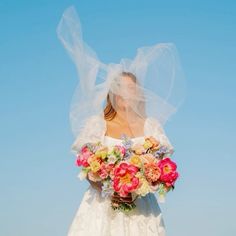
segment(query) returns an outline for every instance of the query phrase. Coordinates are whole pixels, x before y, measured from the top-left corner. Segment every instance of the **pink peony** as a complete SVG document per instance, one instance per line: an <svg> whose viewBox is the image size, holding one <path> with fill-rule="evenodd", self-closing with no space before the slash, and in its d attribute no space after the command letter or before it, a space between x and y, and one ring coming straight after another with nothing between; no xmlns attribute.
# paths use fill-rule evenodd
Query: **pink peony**
<svg viewBox="0 0 236 236"><path fill-rule="evenodd" d="M126 150L124 146L120 145L115 145L113 151L114 149L114 152L118 154L122 157L125 155Z"/></svg>
<svg viewBox="0 0 236 236"><path fill-rule="evenodd" d="M108 164L102 163L101 166L100 170L98 172L99 176L103 179L106 179L110 174L114 166L114 164Z"/></svg>
<svg viewBox="0 0 236 236"><path fill-rule="evenodd" d="M114 190L120 194L120 196L124 197L128 195L128 193L129 193L137 189L139 185L139 178L138 178L134 175L138 172L139 168L131 164L124 162L122 163L121 163L114 169L114 173L113 186Z"/></svg>
<svg viewBox="0 0 236 236"><path fill-rule="evenodd" d="M79 166L87 167L89 166L88 159L92 154L93 156L93 154L86 146L82 148L80 153L77 156L76 164Z"/></svg>
<svg viewBox="0 0 236 236"><path fill-rule="evenodd" d="M168 157L165 158L161 160L157 163L158 167L162 170L161 171L160 181L163 181L166 185L168 187L173 186L175 181L179 176L178 172L176 171L177 165Z"/></svg>

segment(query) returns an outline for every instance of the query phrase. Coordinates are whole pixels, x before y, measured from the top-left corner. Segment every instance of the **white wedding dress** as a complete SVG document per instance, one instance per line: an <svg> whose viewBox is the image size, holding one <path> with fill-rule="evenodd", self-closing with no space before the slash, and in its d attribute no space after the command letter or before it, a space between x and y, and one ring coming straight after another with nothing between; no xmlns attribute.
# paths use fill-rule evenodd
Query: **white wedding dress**
<svg viewBox="0 0 236 236"><path fill-rule="evenodd" d="M166 236L165 226L161 210L158 203L156 195L151 193L142 198L137 198L135 201L136 207L133 211L126 213L115 211L111 208L109 198L103 198L100 193L90 185L85 192L80 205L70 226L67 236L155 236ZM100 130L103 143L106 145L112 145L120 143L123 140L114 138L104 135L105 131L104 126L100 125L104 123L103 119L94 116L87 124L84 130L85 131L76 141L73 145L73 150L76 150L77 145L83 143L89 135L91 139L95 138ZM158 125L157 121L150 118L148 118L145 123L145 135L153 135L160 139L162 143L166 143L173 152L174 150L168 139L165 135L164 130ZM136 137L131 140L135 143L144 141L144 137ZM96 129L95 133L90 130L92 129ZM95 135L90 136L91 134Z"/></svg>

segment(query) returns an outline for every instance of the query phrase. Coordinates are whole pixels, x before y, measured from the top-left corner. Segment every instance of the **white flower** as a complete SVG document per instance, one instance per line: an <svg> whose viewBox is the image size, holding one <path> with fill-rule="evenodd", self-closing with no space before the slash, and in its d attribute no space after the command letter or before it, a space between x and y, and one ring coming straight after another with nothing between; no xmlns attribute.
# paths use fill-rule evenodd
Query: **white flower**
<svg viewBox="0 0 236 236"><path fill-rule="evenodd" d="M81 180L82 180L86 179L87 173L85 171L81 170L79 174L76 176Z"/></svg>
<svg viewBox="0 0 236 236"><path fill-rule="evenodd" d="M134 192L137 194L143 196L147 195L150 191L151 190L150 187L149 183L147 181L141 174L140 172L138 175L137 173L137 177L139 177L140 183L141 183L139 188Z"/></svg>
<svg viewBox="0 0 236 236"><path fill-rule="evenodd" d="M165 194L159 194L159 198L158 199L160 203L164 203L165 201Z"/></svg>
<svg viewBox="0 0 236 236"><path fill-rule="evenodd" d="M102 187L102 197L106 198L112 196L112 195L114 192L114 190L113 189L110 181L104 181Z"/></svg>

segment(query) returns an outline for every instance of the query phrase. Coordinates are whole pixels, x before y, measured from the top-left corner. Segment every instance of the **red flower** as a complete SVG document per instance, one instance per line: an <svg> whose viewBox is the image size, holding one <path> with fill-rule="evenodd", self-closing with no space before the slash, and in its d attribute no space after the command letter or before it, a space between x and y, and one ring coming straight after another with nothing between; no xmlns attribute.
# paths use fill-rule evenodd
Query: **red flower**
<svg viewBox="0 0 236 236"><path fill-rule="evenodd" d="M120 164L114 169L114 173L113 186L114 190L120 194L120 196L124 197L137 188L139 184L139 180L135 175L138 171L139 170L136 166L124 162Z"/></svg>
<svg viewBox="0 0 236 236"><path fill-rule="evenodd" d="M87 167L89 166L88 159L92 154L93 156L93 154L86 146L82 148L80 153L77 156L76 164L79 166Z"/></svg>
<svg viewBox="0 0 236 236"><path fill-rule="evenodd" d="M167 187L173 186L174 184L174 183L179 176L178 172L176 170L177 166L175 162L174 162L168 157L165 158L161 160L157 163L159 168L161 169L161 173L160 180L161 181L165 183Z"/></svg>
<svg viewBox="0 0 236 236"><path fill-rule="evenodd" d="M103 179L106 179L110 174L114 166L114 164L108 164L102 163L101 166L100 170L98 172L99 176Z"/></svg>

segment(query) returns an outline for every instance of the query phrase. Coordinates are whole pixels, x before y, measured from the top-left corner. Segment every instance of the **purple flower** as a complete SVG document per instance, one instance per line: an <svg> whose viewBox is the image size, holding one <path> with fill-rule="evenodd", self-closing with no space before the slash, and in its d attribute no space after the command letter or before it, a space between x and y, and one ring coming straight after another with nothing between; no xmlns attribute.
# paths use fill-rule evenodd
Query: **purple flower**
<svg viewBox="0 0 236 236"><path fill-rule="evenodd" d="M126 149L130 149L133 143L133 141L125 134L123 134L121 135L122 143Z"/></svg>
<svg viewBox="0 0 236 236"><path fill-rule="evenodd" d="M102 197L106 198L111 196L114 192L111 182L112 181L107 180L109 181L104 181L102 187L102 193L101 191Z"/></svg>
<svg viewBox="0 0 236 236"><path fill-rule="evenodd" d="M157 158L161 157L162 156L168 152L168 148L164 146L161 146L158 150L153 153L153 155Z"/></svg>

